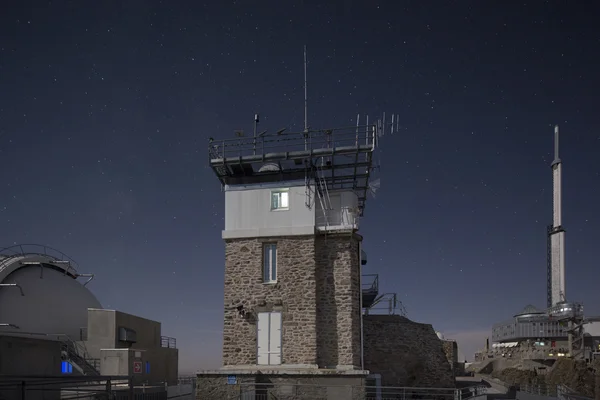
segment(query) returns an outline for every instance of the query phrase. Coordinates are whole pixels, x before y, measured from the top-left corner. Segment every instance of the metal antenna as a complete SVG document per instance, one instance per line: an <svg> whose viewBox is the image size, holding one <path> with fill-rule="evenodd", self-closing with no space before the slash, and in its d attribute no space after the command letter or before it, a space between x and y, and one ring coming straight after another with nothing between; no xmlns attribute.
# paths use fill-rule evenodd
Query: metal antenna
<svg viewBox="0 0 600 400"><path fill-rule="evenodd" d="M307 52L306 45L304 45L304 132L308 134L308 107L307 96L308 98L307 91Z"/></svg>
<svg viewBox="0 0 600 400"><path fill-rule="evenodd" d="M256 155L257 131L259 122L259 114L255 114L254 119L254 130L253 149L253 154Z"/></svg>

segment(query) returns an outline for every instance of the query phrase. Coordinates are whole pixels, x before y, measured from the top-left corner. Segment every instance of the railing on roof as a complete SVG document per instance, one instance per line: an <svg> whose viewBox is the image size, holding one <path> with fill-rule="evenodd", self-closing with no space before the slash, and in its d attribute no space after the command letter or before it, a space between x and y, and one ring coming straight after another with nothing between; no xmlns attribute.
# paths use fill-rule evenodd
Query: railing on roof
<svg viewBox="0 0 600 400"><path fill-rule="evenodd" d="M292 398L300 400L311 400L325 398L324 395L333 390L340 398L374 400L409 399L427 399L450 400L474 398L487 394L487 388L483 385L476 385L464 388L434 388L367 386L335 385L301 384L284 382L286 383L239 383L230 386L228 393L232 396L226 398L265 400L284 398ZM202 397L204 388L198 385L198 394Z"/></svg>
<svg viewBox="0 0 600 400"><path fill-rule="evenodd" d="M361 276L362 305L363 308L371 308L374 304L379 294L379 289L378 274L365 274Z"/></svg>
<svg viewBox="0 0 600 400"><path fill-rule="evenodd" d="M221 140L212 140L209 145L209 158L212 165L230 162L239 162L241 157L246 162L263 162L273 160L303 158L307 156L334 155L340 150L344 152L354 152L358 149L364 151L372 151L375 145L376 125L368 125L316 130L312 130L306 133L302 132L287 132L279 134L268 134L257 136L239 137Z"/></svg>
<svg viewBox="0 0 600 400"><path fill-rule="evenodd" d="M176 338L164 336L161 336L161 347L166 348L170 348L175 349L177 348L176 343Z"/></svg>
<svg viewBox="0 0 600 400"><path fill-rule="evenodd" d="M0 266L4 262L10 259L30 254L39 255L50 257L58 261L68 262L67 272L70 269L74 269L73 274L79 269L78 263L66 254L49 246L37 244L19 244L0 249L0 256L4 256L6 258L0 258Z"/></svg>
<svg viewBox="0 0 600 400"><path fill-rule="evenodd" d="M369 187L369 181L372 168L372 155L375 148L377 136L381 129L380 123L367 125L289 133L269 134L220 140L210 139L208 148L209 164L223 185L257 183L274 179L279 180L316 180L328 190L352 190L357 194L359 215L363 213ZM265 164L272 164L270 168L264 169Z"/></svg>

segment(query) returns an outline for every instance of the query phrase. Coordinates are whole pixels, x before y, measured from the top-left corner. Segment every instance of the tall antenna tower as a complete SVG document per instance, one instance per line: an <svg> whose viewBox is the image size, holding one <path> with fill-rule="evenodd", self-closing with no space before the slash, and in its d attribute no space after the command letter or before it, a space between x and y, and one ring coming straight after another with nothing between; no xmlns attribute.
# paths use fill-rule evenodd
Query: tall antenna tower
<svg viewBox="0 0 600 400"><path fill-rule="evenodd" d="M553 306L561 302L566 301L565 286L565 231L562 225L562 163L559 157L559 128L556 124L554 131L554 144L555 156L551 166L553 173L553 223L551 231L549 232L550 238L550 276L548 280L550 285L551 302Z"/></svg>

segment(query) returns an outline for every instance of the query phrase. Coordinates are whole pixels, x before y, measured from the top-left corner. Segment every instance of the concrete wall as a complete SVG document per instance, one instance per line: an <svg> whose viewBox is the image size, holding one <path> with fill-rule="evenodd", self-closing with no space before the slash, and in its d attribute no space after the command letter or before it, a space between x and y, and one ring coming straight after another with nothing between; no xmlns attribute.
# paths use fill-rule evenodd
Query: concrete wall
<svg viewBox="0 0 600 400"><path fill-rule="evenodd" d="M178 372L178 349L161 348L161 323L125 313L112 310L90 309L88 313L88 340L84 343L91 358L101 358L101 374L116 375L122 373L133 374L133 361L142 361L142 374L134 374L137 380L151 384L166 381L170 384L176 384ZM136 332L136 343L130 343L119 341L118 332L120 327L130 328ZM146 362L150 362L150 373L146 374Z"/></svg>
<svg viewBox="0 0 600 400"><path fill-rule="evenodd" d="M271 398L283 400L300 399L323 400L365 400L364 389L365 377L357 375L337 375L325 374L303 375L299 374L279 375L253 375L248 373L241 375L227 375L223 373L200 373L197 378L196 393L196 400L217 400L237 398L242 394L240 398L255 398L249 395L254 392L257 398ZM228 384L228 377L235 379L235 384ZM249 393L247 397L243 393Z"/></svg>
<svg viewBox="0 0 600 400"><path fill-rule="evenodd" d="M305 206L305 187L303 182L280 182L273 184L227 186L225 194L225 229L222 234L224 239L231 238L275 236L287 236L313 234L315 225L315 210ZM289 193L289 210L271 210L271 192L278 189L287 189Z"/></svg>
<svg viewBox="0 0 600 400"><path fill-rule="evenodd" d="M144 383L152 385L166 382L170 385L177 385L178 370L177 366L178 356L178 349L156 348L151 350L127 349L103 349L101 352L101 375L110 375L115 376L122 375L133 376L134 384L138 385ZM141 368L140 372L136 372L135 366L136 362L141 364ZM147 368L149 362L149 372Z"/></svg>
<svg viewBox="0 0 600 400"><path fill-rule="evenodd" d="M92 358L101 358L101 349L109 349L118 348L116 339L117 335L116 318L116 311L112 310L96 309L88 309L87 330L87 340L85 343L86 349L91 359Z"/></svg>
<svg viewBox="0 0 600 400"><path fill-rule="evenodd" d="M88 309L88 329L87 340L85 344L88 352L91 358L100 358L100 349L128 348L139 349L153 349L161 346L161 323L133 315L113 310L95 309ZM119 342L118 332L120 327L125 327L134 330L136 333L137 339L136 343Z"/></svg>
<svg viewBox="0 0 600 400"><path fill-rule="evenodd" d="M13 375L59 375L61 372L61 342L32 338L5 336L0 336L0 374Z"/></svg>
<svg viewBox="0 0 600 400"><path fill-rule="evenodd" d="M280 237L226 240L225 273L225 292L223 360L224 365L253 365L257 363L257 340L256 321L251 318L241 318L237 309L241 304L248 311L254 313L277 310L282 312L282 363L323 367L348 366L360 366L360 310L358 244L360 237L347 234L341 236L330 235L326 236ZM265 285L262 281L262 247L264 242L277 243L278 269L277 283Z"/></svg>
<svg viewBox="0 0 600 400"><path fill-rule="evenodd" d="M258 185L243 185L227 186L225 193L225 229L222 233L223 239L305 235L313 234L315 227L336 226L353 226L358 230L358 218L355 213L358 205L358 198L352 190L334 191L329 192L329 200L322 199L324 205L315 194L314 185L310 186L312 191L310 208L305 205L307 200L305 185L303 181L267 183ZM271 210L271 196L272 190L288 189L289 197L289 208L285 210Z"/></svg>
<svg viewBox="0 0 600 400"><path fill-rule="evenodd" d="M382 386L405 386L451 388L455 386L453 373L443 348L442 342L436 334L432 326L428 324L415 323L404 317L384 315L370 315L364 317L364 345L365 369L374 374L380 374L382 379Z"/></svg>

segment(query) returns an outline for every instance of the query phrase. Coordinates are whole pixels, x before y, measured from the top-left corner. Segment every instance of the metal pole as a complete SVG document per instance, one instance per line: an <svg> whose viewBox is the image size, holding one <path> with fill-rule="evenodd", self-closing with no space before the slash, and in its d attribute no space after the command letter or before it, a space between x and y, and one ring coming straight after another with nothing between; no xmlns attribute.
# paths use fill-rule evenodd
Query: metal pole
<svg viewBox="0 0 600 400"><path fill-rule="evenodd" d="M305 145L305 150L307 150L308 122L308 116L307 89L307 54L306 45L304 45L304 123Z"/></svg>
<svg viewBox="0 0 600 400"><path fill-rule="evenodd" d="M256 155L256 145L257 131L257 127L259 120L259 115L257 114L255 114L254 121L254 131L253 138L254 136L253 143L253 155Z"/></svg>

